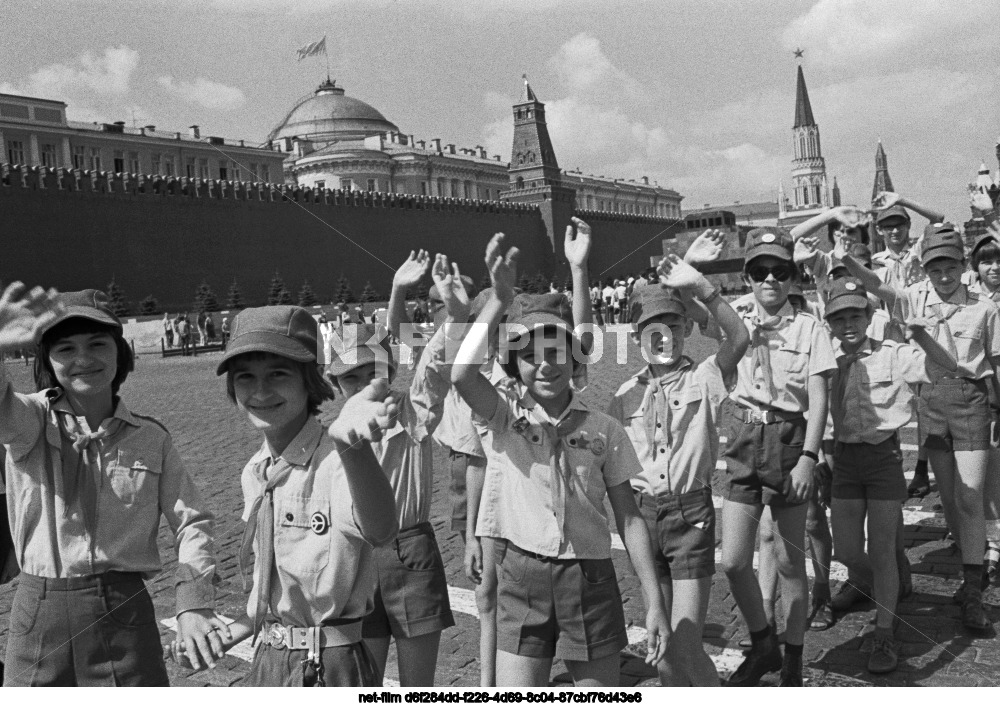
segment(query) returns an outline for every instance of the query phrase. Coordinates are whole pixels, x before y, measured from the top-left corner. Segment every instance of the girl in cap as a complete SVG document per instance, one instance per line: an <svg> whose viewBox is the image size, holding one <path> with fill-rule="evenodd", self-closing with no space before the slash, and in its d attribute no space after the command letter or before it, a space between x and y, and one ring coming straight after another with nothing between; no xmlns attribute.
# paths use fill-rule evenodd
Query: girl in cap
<svg viewBox="0 0 1000 707"><path fill-rule="evenodd" d="M165 428L156 420L130 412L119 397L119 389L133 368L133 356L105 294L94 289L60 294L14 283L0 297L0 350L9 351L37 344L34 374L38 392L30 395L16 393L0 367L0 440L7 449L7 497L17 557L23 572L12 604L5 685L167 685L167 679L153 604L143 582L163 569L156 546L161 515L175 535L178 558L175 580L179 643L183 644L195 664L211 664L223 654L221 637L229 632L213 612L215 565L211 519Z"/></svg>
<svg viewBox="0 0 1000 707"><path fill-rule="evenodd" d="M389 541L396 533L392 491L371 449L395 408L385 400L389 389L384 380L376 380L347 402L327 432L316 418L320 404L334 396L317 363L318 326L307 310L289 305L245 309L234 318L231 341L216 373L226 375L227 395L263 435L263 445L244 467L242 478L247 526L240 555L241 576L254 548L253 585L246 611L231 627L226 648L250 636L261 637L245 685L258 686L379 686L382 678L361 639L362 618L371 611L374 586L373 548ZM174 657L182 661L185 656L174 646Z"/></svg>
<svg viewBox="0 0 1000 707"><path fill-rule="evenodd" d="M610 556L611 541L603 504L607 496L639 579L647 609L647 663L654 664L663 658L670 631L654 569L648 531L632 495L628 480L642 470L623 427L606 414L588 409L570 385L584 374L583 351L573 331L573 318L564 295L514 295L516 248L502 254L503 234L496 234L487 247L486 259L493 285L493 292L460 350L451 379L475 414L486 420L487 479L499 482L484 491L477 533L493 537L497 570L497 684L504 686L547 686L553 659L562 658L576 685L607 686L619 684L619 651L628 644L621 598ZM479 364L485 358L490 331L498 328L509 303L511 307L508 326L517 331L518 353L503 364L509 375L518 378L523 386L499 392L480 371Z"/></svg>
<svg viewBox="0 0 1000 707"><path fill-rule="evenodd" d="M781 669L781 686L801 686L803 638L807 619L808 585L802 543L805 533L810 499L814 492L814 475L827 414L827 375L836 367L828 333L816 318L790 304L788 296L796 278L792 236L783 228L757 228L747 235L744 272L752 293L732 303L752 336L751 348L738 364L738 377L723 416L722 429L729 442L724 454L728 480L724 491L722 561L735 599L748 626L752 645L745 660L729 679L729 685L754 686L765 673ZM784 656L766 614L760 587L752 566L754 544L764 507L768 505L775 529L775 553L785 614L786 639Z"/></svg>

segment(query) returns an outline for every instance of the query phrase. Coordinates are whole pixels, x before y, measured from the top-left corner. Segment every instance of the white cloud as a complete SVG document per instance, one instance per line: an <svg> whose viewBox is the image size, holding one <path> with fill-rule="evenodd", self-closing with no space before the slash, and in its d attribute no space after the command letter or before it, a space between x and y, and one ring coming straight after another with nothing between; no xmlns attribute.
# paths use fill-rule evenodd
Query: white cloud
<svg viewBox="0 0 1000 707"><path fill-rule="evenodd" d="M139 53L125 46L106 48L102 56L95 56L88 52L81 55L74 64L51 64L31 73L23 83L17 84L6 82L0 85L1 91L64 100L68 97L96 93L105 96L116 96L125 94L130 89L130 81L139 61Z"/></svg>
<svg viewBox="0 0 1000 707"><path fill-rule="evenodd" d="M169 93L182 100L213 110L229 110L241 107L245 104L246 98L242 90L200 77L192 81L179 81L170 76L162 76L157 79L157 83Z"/></svg>
<svg viewBox="0 0 1000 707"><path fill-rule="evenodd" d="M785 48L805 47L807 58L825 65L848 67L860 66L869 71L881 61L919 61L922 54L934 55L942 51L950 53L968 47L969 32L989 27L988 17L995 16L998 9L998 0L984 0L974 3L962 0L820 0L806 12L792 21L783 32L782 43Z"/></svg>
<svg viewBox="0 0 1000 707"><path fill-rule="evenodd" d="M626 74L615 67L603 50L598 39L586 33L579 33L562 44L554 56L549 59L548 66L554 72L571 95L580 95L591 93L618 96L623 94L631 98L636 98L643 95L638 83Z"/></svg>

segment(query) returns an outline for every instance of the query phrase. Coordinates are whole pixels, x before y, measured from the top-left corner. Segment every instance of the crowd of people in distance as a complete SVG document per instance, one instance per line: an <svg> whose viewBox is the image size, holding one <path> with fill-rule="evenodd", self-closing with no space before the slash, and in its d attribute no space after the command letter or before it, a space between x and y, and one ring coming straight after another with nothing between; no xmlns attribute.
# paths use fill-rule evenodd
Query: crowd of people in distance
<svg viewBox="0 0 1000 707"><path fill-rule="evenodd" d="M792 228L758 227L745 234L743 279L750 292L730 302L702 271L722 257L725 235L711 229L640 276L601 284L590 281L591 227L574 217L562 242L572 284L567 293L526 294L517 291L519 252L496 233L484 252L491 285L477 294L448 255L414 251L395 273L384 326L339 306L335 322L292 305L247 308L221 324L228 346L216 360L221 391L261 435L240 476L245 527L239 558L247 609L232 622L214 613L218 568L213 517L164 425L127 407L118 393L133 371L133 356L104 292L59 292L13 283L0 296L0 354L34 347L34 394L17 393L0 364L0 441L5 449L9 552L0 556L0 582L19 574L7 641L5 685L167 685L166 660L191 669L211 668L233 645L252 638L255 648L246 686L379 686L394 642L402 687L434 685L442 631L454 625L445 569L430 518L435 472L448 475L453 529L465 538L464 572L474 584L480 623L480 673L483 686L548 686L554 660L561 660L576 686L619 686L621 650L630 643L611 547L625 547L642 593L645 656L664 686L719 686L720 677L701 640L718 560L749 634L743 661L725 684L751 687L773 671L782 687L803 685L803 647L809 631L826 630L857 601L875 600L869 672L896 671L900 657L898 604L912 593L911 569L902 544L904 501L927 492L932 470L963 569L956 595L962 629L981 637L993 628L982 599L1000 564L1000 227L988 196L973 194L973 206L990 226L970 245L942 214L897 194L884 193L867 209L837 206ZM626 324L639 355L627 362L631 376L599 408L583 400L595 323ZM175 539L176 639L163 647L145 581L164 568L156 545L161 516ZM435 324L405 391L390 391L399 366L389 342L417 317ZM904 476L899 432L916 419L921 458L909 487ZM702 361L684 353L695 324L718 348ZM429 272L435 286L413 320L405 298ZM164 316L164 336L194 336L186 316ZM319 407L337 396L345 401L332 423L320 424ZM834 552L850 576L833 593L829 570ZM719 458L725 462L720 512L711 492ZM448 469L433 469L433 439L448 449ZM817 283L815 301L798 289L802 267ZM924 229L911 228L912 213L930 221ZM209 340L209 314L197 335ZM212 484L237 483L219 474Z"/></svg>

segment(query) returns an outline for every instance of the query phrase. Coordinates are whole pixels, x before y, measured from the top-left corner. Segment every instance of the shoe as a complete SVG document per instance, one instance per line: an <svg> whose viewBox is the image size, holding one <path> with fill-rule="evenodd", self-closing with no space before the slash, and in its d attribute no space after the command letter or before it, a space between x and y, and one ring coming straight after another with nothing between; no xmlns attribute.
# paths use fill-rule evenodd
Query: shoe
<svg viewBox="0 0 1000 707"><path fill-rule="evenodd" d="M913 478L907 488L908 496L912 498L922 498L930 493L930 482L928 473L919 473L915 472Z"/></svg>
<svg viewBox="0 0 1000 707"><path fill-rule="evenodd" d="M898 600L901 601L911 596L913 592L912 573L911 566L909 561L905 556L899 558L898 566L899 580L899 589Z"/></svg>
<svg viewBox="0 0 1000 707"><path fill-rule="evenodd" d="M831 608L837 612L845 612L859 602L866 601L871 597L872 591L870 587L856 584L850 580L846 580L841 586L837 593L831 600Z"/></svg>
<svg viewBox="0 0 1000 707"><path fill-rule="evenodd" d="M876 629L873 635L873 646L868 663L868 672L875 674L885 674L893 671L898 667L899 644L894 638L893 633L889 630Z"/></svg>
<svg viewBox="0 0 1000 707"><path fill-rule="evenodd" d="M809 629L813 631L824 631L830 628L834 625L835 621L830 599L822 599L813 603Z"/></svg>
<svg viewBox="0 0 1000 707"><path fill-rule="evenodd" d="M986 564L985 567L987 586L996 585L1000 582L1000 560L994 559L989 559Z"/></svg>
<svg viewBox="0 0 1000 707"><path fill-rule="evenodd" d="M783 645L785 641L784 638L784 633L778 633L776 626L772 623L771 630L772 635L776 635L779 645ZM749 636L739 641L738 646L743 649L750 649L752 646L752 641Z"/></svg>
<svg viewBox="0 0 1000 707"><path fill-rule="evenodd" d="M982 603L982 591L972 587L966 589L964 600L962 606L962 623L965 628L974 632L983 632L990 628L991 624L985 613Z"/></svg>
<svg viewBox="0 0 1000 707"><path fill-rule="evenodd" d="M779 687L803 687L802 669L802 660L801 656L793 656L785 654L782 661L779 683Z"/></svg>
<svg viewBox="0 0 1000 707"><path fill-rule="evenodd" d="M782 654L776 638L773 634L766 639L750 649L747 653L745 659L727 681L727 686L740 687L750 687L757 686L761 677L765 674L782 668Z"/></svg>

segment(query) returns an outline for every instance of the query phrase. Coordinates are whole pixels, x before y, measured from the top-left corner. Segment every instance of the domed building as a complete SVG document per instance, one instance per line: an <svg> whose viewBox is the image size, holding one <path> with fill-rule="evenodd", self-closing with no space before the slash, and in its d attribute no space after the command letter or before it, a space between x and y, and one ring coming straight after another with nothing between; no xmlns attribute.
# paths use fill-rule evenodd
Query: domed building
<svg viewBox="0 0 1000 707"><path fill-rule="evenodd" d="M442 143L440 137L425 142L403 133L377 109L359 99L346 95L345 90L328 78L309 96L299 101L269 136L269 141L276 143L289 155L283 163L286 181L309 187L335 189L390 192L473 199L494 200L509 185L508 166L497 154L490 159L482 145L472 149Z"/></svg>

